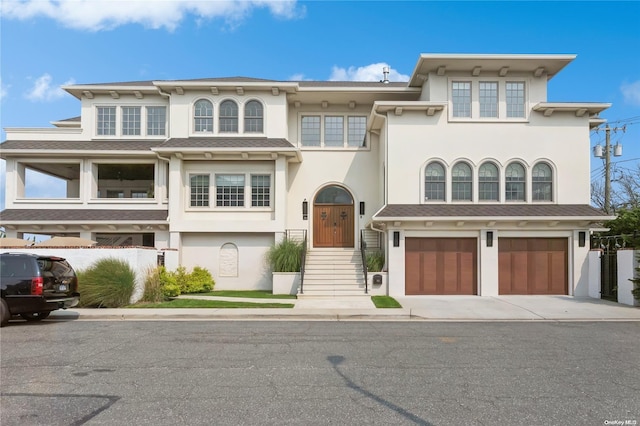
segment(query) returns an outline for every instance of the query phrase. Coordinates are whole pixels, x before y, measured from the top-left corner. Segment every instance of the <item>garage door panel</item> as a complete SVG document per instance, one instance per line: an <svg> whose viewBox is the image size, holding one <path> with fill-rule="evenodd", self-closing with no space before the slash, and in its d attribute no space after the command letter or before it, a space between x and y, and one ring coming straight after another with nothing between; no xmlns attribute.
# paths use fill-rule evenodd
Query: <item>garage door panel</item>
<svg viewBox="0 0 640 426"><path fill-rule="evenodd" d="M499 294L567 294L568 284L568 240L564 238L499 238L498 242L499 252Z"/></svg>
<svg viewBox="0 0 640 426"><path fill-rule="evenodd" d="M468 238L464 239L440 238L406 238L405 243L405 294L412 295L477 294L477 240Z"/></svg>

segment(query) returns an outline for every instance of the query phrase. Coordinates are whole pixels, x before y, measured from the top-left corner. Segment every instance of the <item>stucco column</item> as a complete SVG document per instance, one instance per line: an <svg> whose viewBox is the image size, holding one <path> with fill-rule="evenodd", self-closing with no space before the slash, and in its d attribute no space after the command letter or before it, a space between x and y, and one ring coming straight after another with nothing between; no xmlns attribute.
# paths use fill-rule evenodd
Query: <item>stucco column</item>
<svg viewBox="0 0 640 426"><path fill-rule="evenodd" d="M478 260L479 266L478 295L483 296L499 296L499 262L498 241L499 235L498 231L494 229L489 230L481 230L480 235L480 243Z"/></svg>
<svg viewBox="0 0 640 426"><path fill-rule="evenodd" d="M388 260L389 258L388 271L388 286L389 296L405 296L405 241L404 232L399 229L390 229L387 234ZM394 248L394 234L398 232L398 246Z"/></svg>
<svg viewBox="0 0 640 426"><path fill-rule="evenodd" d="M273 199L274 205L274 220L277 229L285 230L286 223L287 195L287 160L285 156L279 156L275 161L274 182L273 186L274 188L274 195Z"/></svg>
<svg viewBox="0 0 640 426"><path fill-rule="evenodd" d="M573 250L573 256L568 263L573 265L573 283L570 283L569 290L569 295L580 297L590 297L589 284L589 265L590 259L589 255L590 249L589 238L589 234L588 230L574 230L569 241L570 245L569 257ZM582 234L584 238L581 238L581 232Z"/></svg>

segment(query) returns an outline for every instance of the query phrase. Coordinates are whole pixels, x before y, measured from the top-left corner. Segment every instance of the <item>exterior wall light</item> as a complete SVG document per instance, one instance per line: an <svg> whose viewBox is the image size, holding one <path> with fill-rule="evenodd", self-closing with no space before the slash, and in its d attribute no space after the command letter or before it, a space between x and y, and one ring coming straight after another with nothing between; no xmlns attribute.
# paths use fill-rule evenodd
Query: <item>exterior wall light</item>
<svg viewBox="0 0 640 426"><path fill-rule="evenodd" d="M308 201L305 199L302 203L302 219L304 220L308 220Z"/></svg>
<svg viewBox="0 0 640 426"><path fill-rule="evenodd" d="M489 247L493 247L493 231L487 231L486 236L486 246Z"/></svg>

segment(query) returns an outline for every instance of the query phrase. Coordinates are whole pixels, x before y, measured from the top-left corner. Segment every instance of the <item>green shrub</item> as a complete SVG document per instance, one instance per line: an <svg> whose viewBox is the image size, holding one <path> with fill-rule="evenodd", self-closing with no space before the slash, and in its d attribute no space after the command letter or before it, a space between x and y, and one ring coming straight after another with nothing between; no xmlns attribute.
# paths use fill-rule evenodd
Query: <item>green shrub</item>
<svg viewBox="0 0 640 426"><path fill-rule="evenodd" d="M163 295L166 299L176 297L180 295L181 294L180 289L180 288L177 284L173 283L167 283L169 284L165 284L162 288Z"/></svg>
<svg viewBox="0 0 640 426"><path fill-rule="evenodd" d="M170 297L176 297L181 294L209 292L213 290L215 283L209 271L208 270L197 266L188 274L186 268L181 266L174 271L168 271L163 267L159 267L159 278L161 282L162 290L165 298Z"/></svg>
<svg viewBox="0 0 640 426"><path fill-rule="evenodd" d="M80 300L80 306L85 307L97 307L116 308L128 305L135 288L135 273L126 261L113 258L106 258L95 262L88 269L78 272L79 291L81 295Z"/></svg>
<svg viewBox="0 0 640 426"><path fill-rule="evenodd" d="M301 256L304 248L303 243L286 239L278 243L271 246L266 256L269 264L273 272L299 272L301 267Z"/></svg>
<svg viewBox="0 0 640 426"><path fill-rule="evenodd" d="M197 266L193 268L193 269L189 277L186 293L200 293L209 292L213 290L214 285L214 281L209 271L203 268Z"/></svg>
<svg viewBox="0 0 640 426"><path fill-rule="evenodd" d="M634 283L634 288L632 289L632 293L635 299L635 300L640 302L640 254L638 254L637 259L639 266L635 268L636 274L635 273L636 277L630 280Z"/></svg>
<svg viewBox="0 0 640 426"><path fill-rule="evenodd" d="M383 266L385 261L384 254L378 250L374 252L370 252L366 254L366 258L367 270L373 272L377 272L382 271Z"/></svg>

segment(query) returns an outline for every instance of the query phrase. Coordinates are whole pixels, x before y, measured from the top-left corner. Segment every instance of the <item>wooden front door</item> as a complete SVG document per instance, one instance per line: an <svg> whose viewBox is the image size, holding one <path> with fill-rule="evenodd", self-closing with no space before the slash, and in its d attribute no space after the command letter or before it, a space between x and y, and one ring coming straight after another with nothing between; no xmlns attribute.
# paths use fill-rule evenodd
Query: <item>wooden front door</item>
<svg viewBox="0 0 640 426"><path fill-rule="evenodd" d="M353 204L338 205L339 204L328 205L316 204L314 207L314 247L345 247L350 248L354 247L354 208Z"/></svg>

